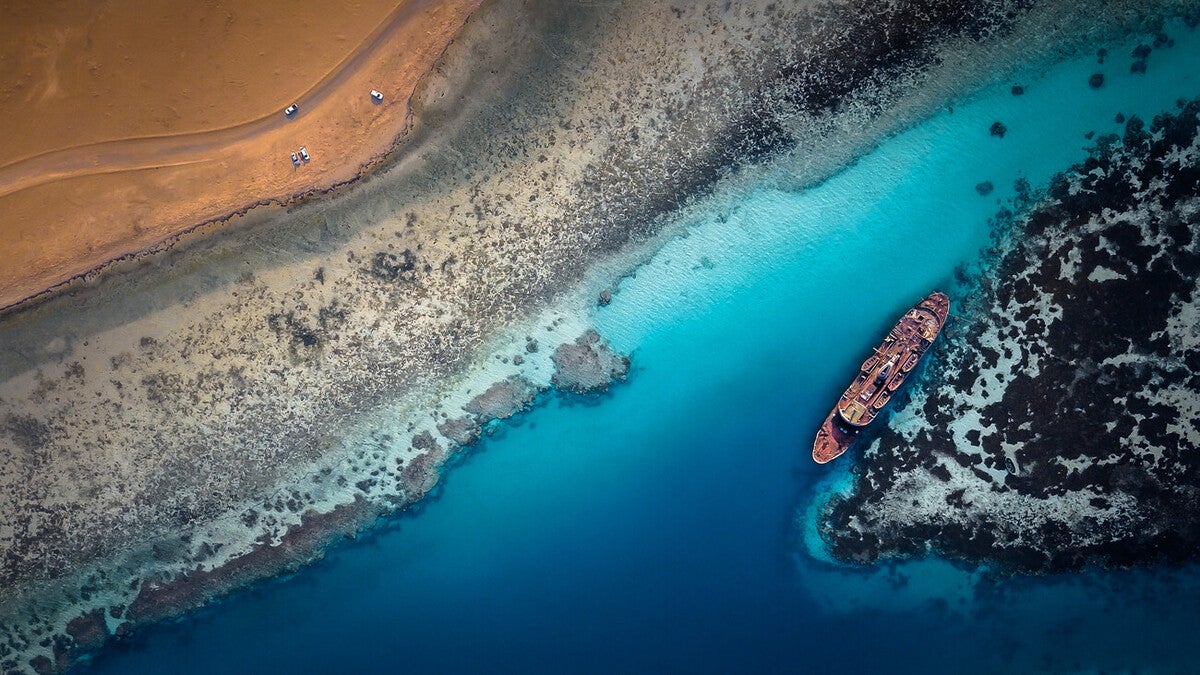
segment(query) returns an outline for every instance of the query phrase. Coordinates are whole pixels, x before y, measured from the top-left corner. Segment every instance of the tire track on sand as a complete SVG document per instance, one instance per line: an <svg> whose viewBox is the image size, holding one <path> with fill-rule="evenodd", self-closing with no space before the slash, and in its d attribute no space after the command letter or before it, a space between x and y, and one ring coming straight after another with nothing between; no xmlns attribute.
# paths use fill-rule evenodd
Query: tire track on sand
<svg viewBox="0 0 1200 675"><path fill-rule="evenodd" d="M283 117L280 110L235 126L191 133L119 139L59 149L0 166L0 197L40 185L81 176L194 164L217 160L233 146L283 129L294 120ZM329 99L351 75L388 43L397 38L409 21L427 7L436 4L436 0L409 0L399 5L362 43L312 87L294 100L301 106L296 118Z"/></svg>

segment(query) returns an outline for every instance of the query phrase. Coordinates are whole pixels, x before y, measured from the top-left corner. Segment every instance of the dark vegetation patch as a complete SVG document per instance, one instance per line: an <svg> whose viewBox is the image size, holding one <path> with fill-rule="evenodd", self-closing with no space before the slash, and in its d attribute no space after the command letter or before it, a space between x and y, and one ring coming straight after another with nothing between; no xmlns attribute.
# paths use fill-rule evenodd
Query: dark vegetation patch
<svg viewBox="0 0 1200 675"><path fill-rule="evenodd" d="M316 329L312 327L305 321L296 317L294 310L282 313L275 313L268 315L267 320L268 325L275 334L287 340L292 348L313 348L321 345L321 338Z"/></svg>
<svg viewBox="0 0 1200 675"><path fill-rule="evenodd" d="M371 264L363 271L374 278L390 283L415 280L417 256L412 250L407 248L397 253L386 251L377 252L371 259Z"/></svg>
<svg viewBox="0 0 1200 675"><path fill-rule="evenodd" d="M273 313L267 316L267 325L274 334L287 342L292 353L297 354L320 347L330 341L347 320L349 310L336 301L318 309L314 316L306 318L299 315L297 310Z"/></svg>
<svg viewBox="0 0 1200 675"><path fill-rule="evenodd" d="M48 443L51 437L51 430L47 424L30 415L9 414L4 418L3 432L20 448L29 452L40 450Z"/></svg>

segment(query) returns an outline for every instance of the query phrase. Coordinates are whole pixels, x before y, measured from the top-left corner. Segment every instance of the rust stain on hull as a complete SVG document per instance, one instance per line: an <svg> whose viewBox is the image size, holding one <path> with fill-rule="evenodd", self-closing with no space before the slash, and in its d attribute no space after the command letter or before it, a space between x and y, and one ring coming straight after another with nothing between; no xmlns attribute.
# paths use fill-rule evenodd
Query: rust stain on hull
<svg viewBox="0 0 1200 675"><path fill-rule="evenodd" d="M853 444L862 428L874 421L919 362L944 326L949 310L949 299L943 292L933 292L901 318L861 367L860 372L845 391L818 431L813 447L813 458L817 463L824 464L840 456Z"/></svg>

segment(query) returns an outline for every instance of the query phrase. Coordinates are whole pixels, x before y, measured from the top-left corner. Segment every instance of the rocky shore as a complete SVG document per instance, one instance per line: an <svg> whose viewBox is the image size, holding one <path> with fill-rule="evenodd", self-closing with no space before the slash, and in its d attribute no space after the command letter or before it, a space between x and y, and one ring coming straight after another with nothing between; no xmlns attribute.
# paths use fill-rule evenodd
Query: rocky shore
<svg viewBox="0 0 1200 675"><path fill-rule="evenodd" d="M928 111L946 93L975 85L964 77L963 57L979 49L983 78L999 41L1040 7L997 2L860 4L703 3L680 8L640 0L614 5L491 2L474 15L414 99L414 130L386 167L344 192L110 271L93 284L3 318L0 374L0 669L61 669L110 635L192 608L234 587L284 571L319 556L325 545L427 495L453 452L536 400L544 388L586 393L625 376L630 363L586 330L599 291L636 266L645 248L671 234L675 217L701 196L786 153L813 157L799 183L820 179L906 121L905 113ZM958 58L950 68L939 56L952 45ZM859 64L863 44L874 46Z"/></svg>
<svg viewBox="0 0 1200 675"><path fill-rule="evenodd" d="M845 561L864 562L933 552L1011 572L1063 572L1094 565L1115 567L1196 560L1200 545L1200 365L1200 102L1181 103L1175 114L1125 121L1124 135L1101 137L1087 161L1056 177L1045 195L1025 198L1000 220L1012 221L983 270L981 285L970 292L917 390L855 466L852 490L831 499L820 515L819 529L832 554Z"/></svg>

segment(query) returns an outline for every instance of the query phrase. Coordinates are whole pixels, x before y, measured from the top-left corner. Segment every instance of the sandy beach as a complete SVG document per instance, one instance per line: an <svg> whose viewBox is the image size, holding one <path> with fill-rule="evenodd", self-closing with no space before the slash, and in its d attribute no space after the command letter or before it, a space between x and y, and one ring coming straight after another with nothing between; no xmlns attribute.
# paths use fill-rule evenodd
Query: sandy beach
<svg viewBox="0 0 1200 675"><path fill-rule="evenodd" d="M162 247L203 224L221 220L257 204L284 204L352 181L389 152L411 122L410 100L418 80L427 73L480 0L408 0L398 3L361 3L333 11L278 2L224 2L214 8L183 2L160 3L152 14L132 2L80 7L66 2L32 9L8 2L0 10L0 64L6 75L0 95L0 123L11 132L0 167L0 254L7 262L0 270L0 309L9 308L122 257ZM295 166L288 155L304 145L312 159ZM289 119L282 110L295 102L300 110ZM373 88L383 94L382 102L370 98Z"/></svg>

